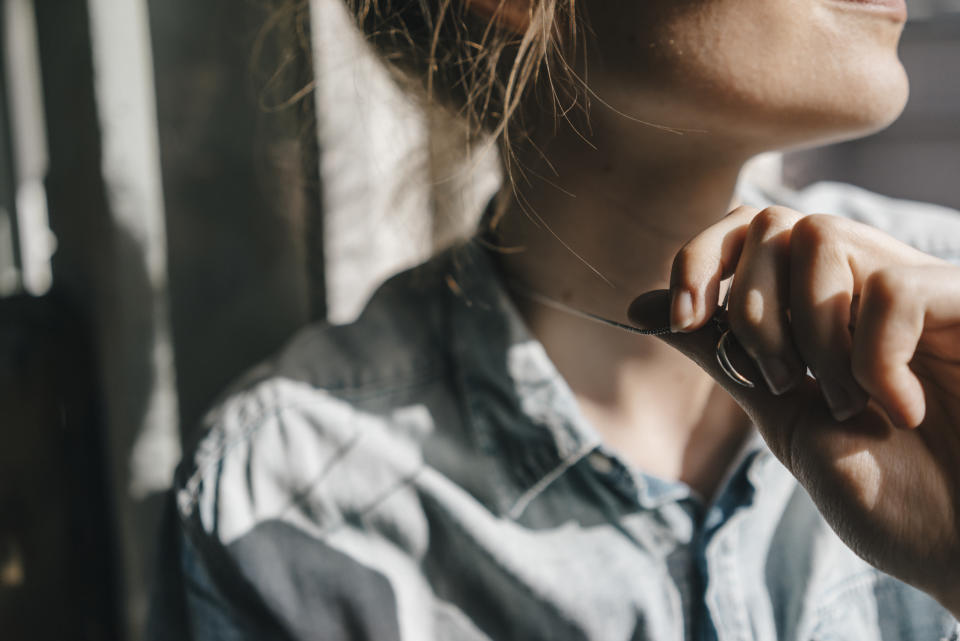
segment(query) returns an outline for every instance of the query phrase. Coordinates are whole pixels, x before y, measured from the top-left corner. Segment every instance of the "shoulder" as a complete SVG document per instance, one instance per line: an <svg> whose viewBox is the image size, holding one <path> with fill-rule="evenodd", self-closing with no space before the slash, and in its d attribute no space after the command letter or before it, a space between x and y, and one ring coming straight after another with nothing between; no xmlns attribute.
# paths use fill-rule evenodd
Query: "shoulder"
<svg viewBox="0 0 960 641"><path fill-rule="evenodd" d="M744 181L738 188L740 197L745 203L755 206L783 205L804 213L827 213L845 217L878 228L897 239L924 252L960 264L960 212L943 206L883 196L852 185L834 182L819 182L797 191L778 184L765 184L760 181Z"/></svg>
<svg viewBox="0 0 960 641"><path fill-rule="evenodd" d="M228 545L263 523L279 518L316 533L339 526L350 515L357 516L387 493L400 491L421 464L421 445L433 421L422 399L447 379L448 358L445 340L444 255L392 279L379 289L357 321L347 326L313 325L302 330L273 358L248 372L204 418L202 435L181 464L176 489L180 517L200 526L204 533Z"/></svg>
<svg viewBox="0 0 960 641"><path fill-rule="evenodd" d="M443 336L446 332L445 303L445 280L452 257L442 254L421 265L398 274L380 286L357 319L346 325L313 324L300 330L278 354L248 372L228 390L227 395L240 393L266 381L280 379L291 380L344 397L381 393L396 385L408 385L411 381L437 374L444 364Z"/></svg>

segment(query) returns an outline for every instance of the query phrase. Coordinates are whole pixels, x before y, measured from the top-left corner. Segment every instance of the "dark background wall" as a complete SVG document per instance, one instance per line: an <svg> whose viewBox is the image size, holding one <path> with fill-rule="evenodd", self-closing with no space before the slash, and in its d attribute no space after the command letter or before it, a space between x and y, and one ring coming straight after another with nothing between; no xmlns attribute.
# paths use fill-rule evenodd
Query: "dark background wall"
<svg viewBox="0 0 960 641"><path fill-rule="evenodd" d="M149 0L154 59L168 248L168 264L181 426L189 432L215 397L239 372L272 353L293 330L312 318L323 317L323 282L306 267L311 263L323 265L317 220L320 201L315 166L317 147L310 96L284 108L276 109L310 82L309 42L300 43L295 22L304 18L289 2L255 2L251 0Z"/></svg>

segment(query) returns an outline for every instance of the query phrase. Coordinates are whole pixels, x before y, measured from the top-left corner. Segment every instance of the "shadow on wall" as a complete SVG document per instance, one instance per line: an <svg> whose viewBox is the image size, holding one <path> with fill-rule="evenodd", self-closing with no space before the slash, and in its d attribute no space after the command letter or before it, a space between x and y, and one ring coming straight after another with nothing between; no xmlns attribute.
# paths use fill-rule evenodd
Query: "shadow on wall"
<svg viewBox="0 0 960 641"><path fill-rule="evenodd" d="M171 393L153 379L163 337L158 335L156 319L166 313L163 293L156 290L147 271L145 239L132 237L125 223L111 211L102 164L101 133L91 51L90 22L84 2L45 3L35 3L48 131L50 166L46 182L51 226L58 239L58 251L54 256L53 315L71 331L63 345L56 330L44 345L58 354L31 379L23 379L43 391L47 385L64 385L63 394L80 395L93 418L78 420L69 411L58 418L69 428L61 433L34 432L50 452L66 451L62 468L52 482L66 484L61 493L28 504L34 511L54 511L65 501L83 513L58 524L60 539L43 543L42 553L52 559L64 554L68 565L98 559L101 565L70 577L37 602L44 605L43 613L26 607L20 614L44 617L35 625L63 625L66 631L53 638L113 639L135 637L136 620L145 613L158 509L156 496L131 496L131 481L144 470L131 468L131 457L148 414L160 394ZM68 617L58 622L54 609L110 597L105 614L91 606L82 622ZM50 430L53 416L26 414L22 419L24 425L38 423ZM47 466L38 464L33 471L20 470L44 488ZM29 557L25 555L24 577L32 582ZM73 362L79 346L85 346L82 364ZM24 456L30 456L32 444L23 442ZM83 528L92 527L96 535L88 536ZM34 631L20 638L39 638ZM97 557L105 547L108 559ZM52 396L48 407L59 407ZM114 201L128 195L113 193ZM153 419L176 420L162 415Z"/></svg>
<svg viewBox="0 0 960 641"><path fill-rule="evenodd" d="M255 41L276 3L227 0L150 0L149 5L154 53L164 192L167 216L169 282L182 431L188 435L212 401L239 373L276 350L295 329L323 313L315 299L322 298L322 282L309 278L309 263L321 249L310 220L311 208L319 205L317 176L304 176L303 154L317 146L312 128L302 128L301 104L277 113L269 113L261 107L251 61ZM268 51L262 66L279 65Z"/></svg>

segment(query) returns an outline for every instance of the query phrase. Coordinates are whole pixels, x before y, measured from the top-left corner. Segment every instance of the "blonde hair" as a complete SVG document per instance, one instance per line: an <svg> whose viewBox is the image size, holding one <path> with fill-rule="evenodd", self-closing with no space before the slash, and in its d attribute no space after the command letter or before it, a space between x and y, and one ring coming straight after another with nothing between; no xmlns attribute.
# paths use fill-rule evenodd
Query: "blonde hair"
<svg viewBox="0 0 960 641"><path fill-rule="evenodd" d="M502 0L492 17L484 19L469 9L470 0L342 0L370 46L410 97L419 98L432 129L422 161L410 162L411 172L422 172L431 177L432 216L436 249L475 230L477 222L470 211L462 211L457 180L436 176L433 168L472 168L489 154L473 154L477 143L497 145L503 178L512 189L500 189L492 214L484 220L491 230L496 228L514 196L519 195L518 183L529 176L521 152L540 155L533 135L588 107L588 89L575 70L577 56L585 56L583 37L585 29L576 0L526 0L526 27L520 32L510 29L499 14L504 8ZM302 123L313 122L313 103L307 99L316 85L316 78L295 84L311 66L308 26L310 0L261 0L272 9L254 47L253 68L261 71L260 101L265 112L284 112L299 105L297 117ZM277 64L262 64L266 47Z"/></svg>
<svg viewBox="0 0 960 641"><path fill-rule="evenodd" d="M465 127L468 142L491 136L499 143L508 179L515 180L512 163L515 159L516 145L532 142L530 135L536 124L544 122L539 113L547 108L552 123L566 117L574 108L586 106L586 94L572 63L580 47L581 24L575 0L529 0L527 27L521 34L507 28L499 16L504 0L491 20L479 18L468 9L469 0L344 0L360 28L385 62L402 78L420 87L430 105L441 105L449 109Z"/></svg>

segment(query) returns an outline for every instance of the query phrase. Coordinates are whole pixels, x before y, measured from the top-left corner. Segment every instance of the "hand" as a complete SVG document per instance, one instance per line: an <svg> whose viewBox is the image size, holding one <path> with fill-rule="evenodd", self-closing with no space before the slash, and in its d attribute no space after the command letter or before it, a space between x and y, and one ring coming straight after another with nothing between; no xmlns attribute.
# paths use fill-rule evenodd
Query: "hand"
<svg viewBox="0 0 960 641"><path fill-rule="evenodd" d="M821 215L805 216L785 208L753 209L740 207L688 243L675 258L669 291L650 292L634 301L628 313L637 326L683 329L660 338L689 356L716 379L750 415L772 451L808 491L829 524L856 553L875 566L931 594L960 619L960 269L903 244L873 228L841 218ZM733 276L726 318L741 348L731 354L737 369L759 384L753 389L741 387L724 373L715 359L719 330L710 320L716 311L722 280ZM816 378L805 375L808 366Z"/></svg>

